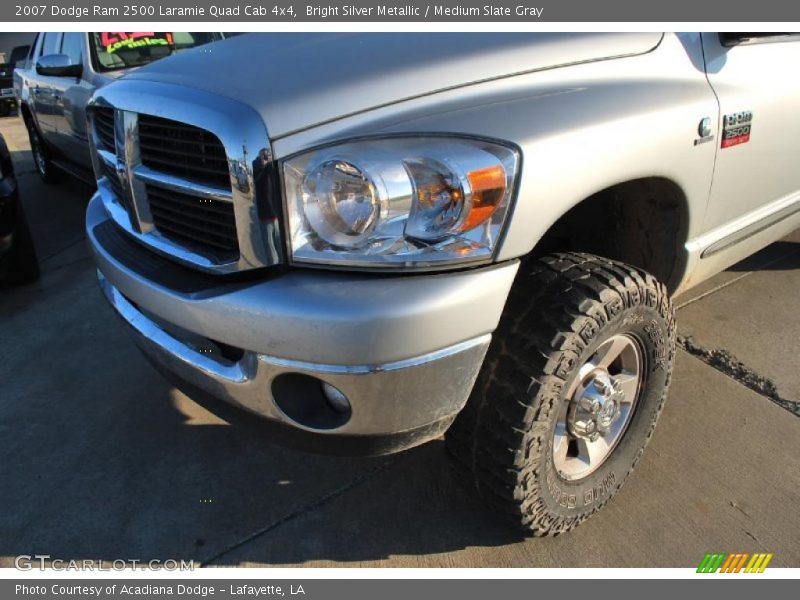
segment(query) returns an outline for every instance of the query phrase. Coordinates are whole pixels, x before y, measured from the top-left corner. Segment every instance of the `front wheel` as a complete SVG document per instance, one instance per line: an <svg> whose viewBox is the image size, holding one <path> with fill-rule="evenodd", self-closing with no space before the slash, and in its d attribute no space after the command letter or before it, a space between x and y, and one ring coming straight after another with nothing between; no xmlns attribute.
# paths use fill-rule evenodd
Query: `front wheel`
<svg viewBox="0 0 800 600"><path fill-rule="evenodd" d="M535 535L555 535L573 528L601 508L618 491L639 460L654 429L666 396L675 356L675 317L666 287L644 271L628 265L587 254L567 253L547 256L522 265L470 399L445 437L449 450L484 499Z"/></svg>

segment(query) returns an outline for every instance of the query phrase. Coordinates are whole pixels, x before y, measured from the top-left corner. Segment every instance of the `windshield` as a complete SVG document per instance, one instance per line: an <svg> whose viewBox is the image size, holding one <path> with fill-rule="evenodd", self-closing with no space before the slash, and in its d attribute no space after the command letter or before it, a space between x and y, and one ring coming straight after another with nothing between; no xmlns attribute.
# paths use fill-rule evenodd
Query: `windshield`
<svg viewBox="0 0 800 600"><path fill-rule="evenodd" d="M199 46L222 38L222 34L210 32L94 32L89 34L89 38L96 70L105 71L124 69L141 66L181 51Z"/></svg>

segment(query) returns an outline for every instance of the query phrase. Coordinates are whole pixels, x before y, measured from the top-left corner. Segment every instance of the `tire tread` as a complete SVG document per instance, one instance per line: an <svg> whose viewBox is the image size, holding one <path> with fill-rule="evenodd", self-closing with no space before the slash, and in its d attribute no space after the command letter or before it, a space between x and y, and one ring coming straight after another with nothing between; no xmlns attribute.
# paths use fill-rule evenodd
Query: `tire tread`
<svg viewBox="0 0 800 600"><path fill-rule="evenodd" d="M573 528L603 507L614 494L594 504L586 514L565 518L549 511L541 495L540 466L552 411L558 409L561 389L581 352L600 329L625 307L647 301L658 310L668 325L670 378L675 348L675 317L666 287L651 275L636 267L585 253L568 252L548 255L522 265L482 371L466 406L446 435L447 446L458 467L485 501L536 536L555 535ZM617 490L639 461L643 447L628 471L614 484ZM661 412L668 389L665 385L657 410ZM649 441L655 426L654 419L646 434Z"/></svg>

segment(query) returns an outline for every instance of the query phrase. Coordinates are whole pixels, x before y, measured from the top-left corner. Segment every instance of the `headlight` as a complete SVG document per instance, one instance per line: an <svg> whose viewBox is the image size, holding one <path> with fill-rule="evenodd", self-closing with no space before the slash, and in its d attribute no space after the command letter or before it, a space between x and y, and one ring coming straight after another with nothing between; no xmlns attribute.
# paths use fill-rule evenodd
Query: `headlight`
<svg viewBox="0 0 800 600"><path fill-rule="evenodd" d="M492 256L510 205L519 159L516 150L497 144L473 139L434 137L415 137L360 141L321 148L283 162L283 180L287 207L291 255L294 262L394 268L399 267L421 267L488 260Z"/></svg>

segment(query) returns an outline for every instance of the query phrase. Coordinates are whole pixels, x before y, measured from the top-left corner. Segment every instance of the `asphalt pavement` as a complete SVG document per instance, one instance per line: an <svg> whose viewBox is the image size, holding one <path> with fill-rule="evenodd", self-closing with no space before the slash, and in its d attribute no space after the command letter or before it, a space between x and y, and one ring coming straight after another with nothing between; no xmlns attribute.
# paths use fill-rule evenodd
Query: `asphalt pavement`
<svg viewBox="0 0 800 600"><path fill-rule="evenodd" d="M0 290L0 567L13 566L15 556L41 554L66 560L183 559L209 566L385 566L421 567L696 566L707 552L774 552L771 566L800 566L800 371L797 358L800 343L800 231L676 299L682 344L669 400L648 451L626 485L606 509L569 534L546 539L524 538L487 513L450 467L441 440L387 459L353 459L316 456L277 446L259 429L228 424L171 387L141 356L100 294L83 233L83 216L92 188L74 181L47 187L34 172L24 129L17 118L3 118L0 127L14 155L22 195L43 268L42 280L32 286Z"/></svg>

